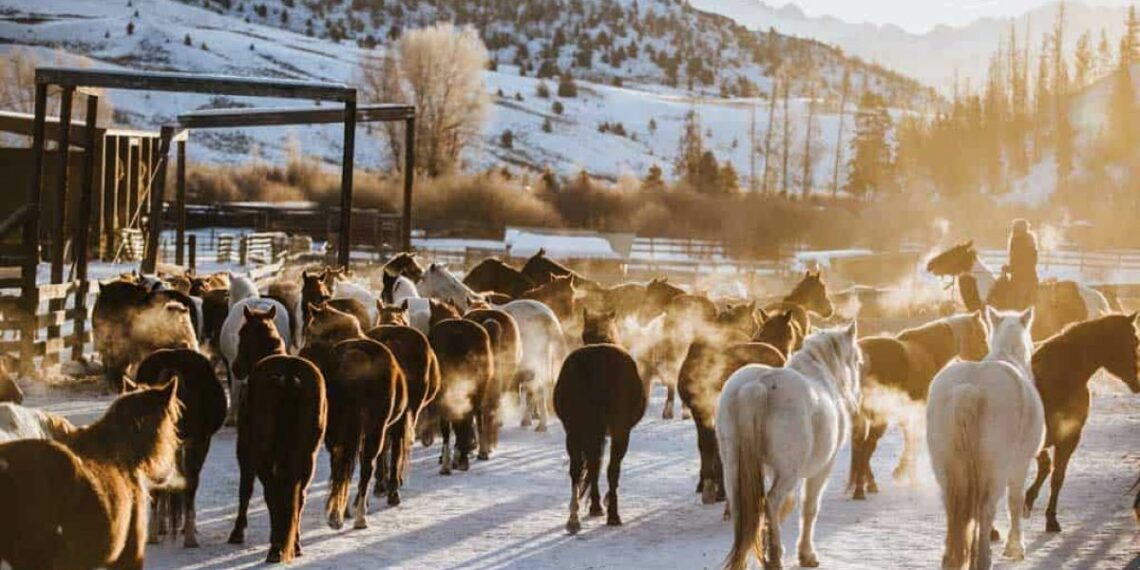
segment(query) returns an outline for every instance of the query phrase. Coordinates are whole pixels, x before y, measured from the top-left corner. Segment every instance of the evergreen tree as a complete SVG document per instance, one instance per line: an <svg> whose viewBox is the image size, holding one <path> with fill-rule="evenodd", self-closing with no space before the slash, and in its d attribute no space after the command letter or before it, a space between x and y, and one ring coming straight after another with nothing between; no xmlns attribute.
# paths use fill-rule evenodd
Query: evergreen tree
<svg viewBox="0 0 1140 570"><path fill-rule="evenodd" d="M1093 51L1091 34L1087 29L1078 40L1074 56L1074 66L1073 89L1080 90L1089 84L1095 76L1096 70L1096 56Z"/></svg>
<svg viewBox="0 0 1140 570"><path fill-rule="evenodd" d="M665 190L665 183L663 177L663 169L659 166L653 163L650 167L646 176L642 181L641 188L643 191L658 192Z"/></svg>
<svg viewBox="0 0 1140 570"><path fill-rule="evenodd" d="M1107 75L1112 71L1114 64L1113 52L1108 37L1106 29L1102 27L1100 33L1100 39L1097 50L1097 55L1096 76L1101 77Z"/></svg>
<svg viewBox="0 0 1140 570"><path fill-rule="evenodd" d="M737 172L730 160L726 160L721 167L719 175L719 192L725 194L733 194L739 191L739 177Z"/></svg>
<svg viewBox="0 0 1140 570"><path fill-rule="evenodd" d="M855 197L864 198L874 193L880 193L888 187L892 169L892 151L888 141L893 124L883 99L872 92L866 90L860 98L855 118L855 133L851 143L852 155L848 162L848 174L845 189Z"/></svg>
<svg viewBox="0 0 1140 570"><path fill-rule="evenodd" d="M674 163L674 172L677 177L692 188L697 188L700 175L700 162L703 151L703 142L701 131L700 119L695 110L689 110L685 117L677 156Z"/></svg>

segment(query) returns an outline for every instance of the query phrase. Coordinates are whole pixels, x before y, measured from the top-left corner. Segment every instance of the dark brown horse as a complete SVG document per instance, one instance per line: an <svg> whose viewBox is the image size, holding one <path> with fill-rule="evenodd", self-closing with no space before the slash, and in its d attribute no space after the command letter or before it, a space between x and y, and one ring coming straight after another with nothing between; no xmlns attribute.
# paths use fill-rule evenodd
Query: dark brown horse
<svg viewBox="0 0 1140 570"><path fill-rule="evenodd" d="M537 286L545 284L557 276L571 275L574 285L579 286L596 283L571 269L549 258L545 249L542 248L527 260L521 272Z"/></svg>
<svg viewBox="0 0 1140 570"><path fill-rule="evenodd" d="M389 430L386 449L382 451L380 470L375 489L377 496L386 491L388 504L394 506L400 503L399 489L403 484L410 459L409 455L417 424L423 422L422 415L438 395L441 383L441 375L438 360L425 335L413 328L397 322L393 324L383 324L368 331L366 336L385 345L394 355L402 370L407 383L408 401L406 412ZM397 314L388 306L380 306L382 322L398 321ZM386 458L388 463L382 462Z"/></svg>
<svg viewBox="0 0 1140 570"><path fill-rule="evenodd" d="M170 493L156 494L158 512L168 516L157 519L157 532L163 535L166 525L164 519L169 518L171 534L177 534L181 522L186 547L198 547L196 532L196 494L199 486L201 470L205 463L214 434L222 427L227 411L227 401L224 389L208 359L198 352L186 349L162 349L152 353L141 362L136 373L135 383L152 387L164 385L173 378L178 378L177 399L183 409L176 428L180 441L176 459L179 470L186 482L183 490Z"/></svg>
<svg viewBox="0 0 1140 570"><path fill-rule="evenodd" d="M325 378L328 412L325 445L330 457L330 487L326 510L330 527L338 531L342 526L348 504L349 487L356 462L360 461L360 476L354 507L354 529L367 528L368 492L380 452L386 446L390 428L398 423L401 431L401 447L406 424L400 423L408 408L408 389L402 370L391 351L382 344L365 336L356 318L327 304L309 306L309 319L306 325L306 344L301 354L318 366ZM396 453L396 473L400 472L404 453Z"/></svg>
<svg viewBox="0 0 1140 570"><path fill-rule="evenodd" d="M1136 327L1137 313L1129 315L1111 315L1072 325L1039 345L1032 358L1034 380L1044 406L1046 429L1045 447L1037 458L1037 474L1025 497L1026 513L1030 511L1045 479L1052 472L1050 499L1046 511L1046 531L1061 532L1057 517L1057 505L1069 461L1079 442L1083 428L1088 418L1091 398L1087 383L1093 374L1102 368L1123 381L1133 393L1140 393L1140 379L1138 375L1138 340ZM1048 448L1053 448L1053 458L1049 456Z"/></svg>
<svg viewBox="0 0 1140 570"><path fill-rule="evenodd" d="M638 315L640 311L647 293L647 285L638 283L624 283L609 287L586 283L582 287L583 297L582 302L591 310L597 312L614 311L618 320L623 321L629 317Z"/></svg>
<svg viewBox="0 0 1140 570"><path fill-rule="evenodd" d="M395 255L387 261L383 268L385 273L389 275L401 275L406 277L414 282L418 282L423 276L424 269L420 265L416 259L415 254L407 252L402 252Z"/></svg>
<svg viewBox="0 0 1140 570"><path fill-rule="evenodd" d="M877 493L878 489L871 466L871 459L891 420L897 421L904 434L904 449L901 459L893 474L896 480L908 479L914 482L916 455L920 447L916 427L910 424L910 416L899 406L919 406L926 401L930 385L935 375L955 357L970 361L982 360L988 352L987 327L983 316L979 311L967 314L948 317L914 328L905 330L894 336L867 337L858 341L864 357L861 407L853 421L850 477L848 485L855 500L864 500L866 492ZM896 394L902 396L902 401L891 397Z"/></svg>
<svg viewBox="0 0 1140 570"><path fill-rule="evenodd" d="M4 510L0 522L0 565L13 568L55 568L60 569L143 568L148 520L148 489L161 488L173 472L178 439L176 432L179 410L176 398L177 380L163 387L136 392L117 398L100 420L89 426L61 436L59 440L27 439L0 444L0 503Z"/></svg>
<svg viewBox="0 0 1140 570"><path fill-rule="evenodd" d="M458 312L452 307L432 301L432 323L428 338L439 362L442 381L440 395L428 410L428 415L437 422L442 435L441 474L450 474L453 467L465 472L469 468L470 456L476 445L476 421L481 440L490 443L497 439L498 424L491 419L497 417L501 389L496 381L494 355L490 337L484 326L458 317ZM456 457L452 460L450 436L454 429L456 436ZM430 435L424 434L424 442L430 442Z"/></svg>
<svg viewBox="0 0 1140 570"><path fill-rule="evenodd" d="M789 316L785 312L767 319L757 330L753 309L755 304L750 303L728 308L719 316L713 329L700 339L691 343L678 375L678 390L683 404L690 410L697 432L698 449L701 463L697 491L702 494L702 500L706 505L724 499L723 469L714 424L719 396L728 377L741 366L754 363L778 367L783 365L795 335ZM765 342L749 341L749 337L771 339L775 345Z"/></svg>
<svg viewBox="0 0 1140 570"><path fill-rule="evenodd" d="M500 259L492 257L483 260L473 267L464 277L463 283L475 291L497 291L518 299L525 292L535 287L536 283L521 271L516 269Z"/></svg>
<svg viewBox="0 0 1140 570"><path fill-rule="evenodd" d="M554 390L554 408L566 431L566 448L570 459L569 474L571 485L570 513L566 526L568 533L575 534L582 529L578 514L580 496L590 493L590 516L601 516L603 512L600 501L599 479L606 436L611 440L610 459L607 467L608 491L606 497L607 525L621 525L617 492L619 484L621 463L628 449L630 432L644 416L648 399L648 386L642 382L634 359L616 343L616 327L613 313L597 316L588 313L584 315L583 341L593 343L574 350L565 359Z"/></svg>
<svg viewBox="0 0 1140 570"><path fill-rule="evenodd" d="M287 355L284 343L274 324L275 309L260 312L247 309L239 337L239 347L234 369L249 376L238 419L237 455L240 471L239 512L228 541L232 544L243 544L247 520L247 513L255 476L261 481L270 517L271 533L267 562L288 562L301 553L299 527L308 487L313 475L320 442L324 436L327 410L323 377L315 365L306 359Z"/></svg>
<svg viewBox="0 0 1140 570"><path fill-rule="evenodd" d="M519 378L518 374L523 355L523 348L518 324L511 315L501 310L493 309L474 309L467 312L463 318L479 324L485 328L492 343L496 386L494 390L500 393L511 389L511 393L518 394ZM487 431L487 437L483 438L483 430L480 431L479 459L487 459L493 447L497 445L498 428ZM497 405L491 407L490 413L483 418L483 422L494 422L497 426L502 424Z"/></svg>

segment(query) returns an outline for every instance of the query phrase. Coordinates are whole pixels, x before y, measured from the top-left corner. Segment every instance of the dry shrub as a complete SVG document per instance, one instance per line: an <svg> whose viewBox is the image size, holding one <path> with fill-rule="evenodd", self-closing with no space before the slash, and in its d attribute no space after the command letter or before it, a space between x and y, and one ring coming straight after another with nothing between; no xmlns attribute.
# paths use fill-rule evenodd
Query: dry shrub
<svg viewBox="0 0 1140 570"><path fill-rule="evenodd" d="M474 175L450 175L417 183L413 215L416 226L438 231L462 231L493 234L498 233L507 225L548 227L560 227L564 224L556 209L518 182L504 179L500 174L492 172Z"/></svg>

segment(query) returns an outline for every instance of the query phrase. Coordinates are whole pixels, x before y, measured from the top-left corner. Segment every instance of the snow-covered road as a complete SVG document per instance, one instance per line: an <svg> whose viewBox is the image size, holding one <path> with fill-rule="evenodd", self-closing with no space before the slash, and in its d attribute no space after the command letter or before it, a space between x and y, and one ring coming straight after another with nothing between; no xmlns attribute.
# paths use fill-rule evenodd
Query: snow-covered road
<svg viewBox="0 0 1140 570"><path fill-rule="evenodd" d="M621 492L624 527L606 527L603 519L585 519L583 533L572 537L564 531L568 494L567 467L561 429L556 423L546 435L507 426L498 451L489 462L476 462L470 471L445 477L436 474L438 448L414 450L414 468L397 509L374 500L369 529L330 531L323 515L328 469L324 452L307 503L302 534L305 555L294 566L324 568L500 569L673 568L718 568L731 540L731 527L721 519L723 505L703 506L694 490L698 466L692 422L658 419L664 392L658 386L648 415L634 431L630 451L623 466ZM998 562L1001 569L1133 568L1140 563L1140 528L1132 520L1128 489L1140 470L1140 397L1120 394L1097 396L1091 420L1069 471L1060 510L1064 534L1044 534L1043 501L1029 522L1026 540L1029 559L1021 563ZM883 491L862 503L843 497L848 459L845 449L825 496L816 537L823 568L934 568L940 561L943 521L938 495L927 465L921 467L926 484L916 489L900 487L890 481L890 470L897 460L902 439L891 429L873 463ZM198 500L201 549L184 549L173 541L147 548L149 568L249 568L263 566L270 529L259 486L256 492L245 547L224 544L235 515L238 473L234 452L235 432L226 427L214 440ZM36 390L27 401L86 423L98 415L110 398L86 392ZM784 526L785 564L795 565L796 516ZM1007 528L1002 513L999 528Z"/></svg>

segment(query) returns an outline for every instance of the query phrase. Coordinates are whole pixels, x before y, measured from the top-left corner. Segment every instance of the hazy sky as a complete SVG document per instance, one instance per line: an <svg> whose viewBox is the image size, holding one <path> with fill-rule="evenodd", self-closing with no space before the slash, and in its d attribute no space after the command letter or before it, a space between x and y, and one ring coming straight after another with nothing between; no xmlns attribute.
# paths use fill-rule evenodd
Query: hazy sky
<svg viewBox="0 0 1140 570"><path fill-rule="evenodd" d="M891 23L913 32L922 33L938 24L961 25L982 17L1001 17L1016 16L1035 7L1048 3L1052 0L767 0L770 5L781 6L787 1L797 5L809 15L831 15L850 22L869 22L881 24ZM1132 0L1085 0L1088 5L1128 5Z"/></svg>

